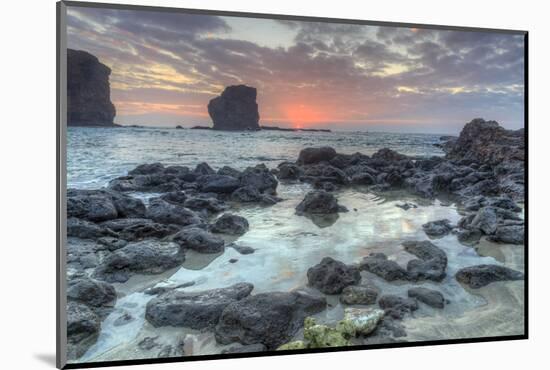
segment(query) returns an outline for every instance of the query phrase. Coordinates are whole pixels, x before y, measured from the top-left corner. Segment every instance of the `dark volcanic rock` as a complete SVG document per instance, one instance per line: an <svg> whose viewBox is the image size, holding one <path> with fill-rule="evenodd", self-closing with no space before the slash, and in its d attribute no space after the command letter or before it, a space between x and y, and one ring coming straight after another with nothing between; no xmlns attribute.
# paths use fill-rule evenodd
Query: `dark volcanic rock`
<svg viewBox="0 0 550 370"><path fill-rule="evenodd" d="M259 130L259 119L258 106L256 102L257 90L254 88L243 85L237 85L235 86L227 86L221 95L211 100L208 105L208 112L213 122L213 128L219 130Z"/></svg>
<svg viewBox="0 0 550 370"><path fill-rule="evenodd" d="M76 301L94 307L113 307L117 297L115 289L112 285L105 282L100 281L88 278L78 278L69 281L67 291L67 299Z"/></svg>
<svg viewBox="0 0 550 370"><path fill-rule="evenodd" d="M309 285L318 289L325 294L340 294L344 288L350 285L354 285L360 282L361 278L358 267L349 266L339 261L333 259L329 257L324 257L320 263L308 269L307 274Z"/></svg>
<svg viewBox="0 0 550 370"><path fill-rule="evenodd" d="M299 179L302 174L302 169L297 165L293 163L286 162L282 162L278 167L278 172L277 177L280 179L291 180L295 180Z"/></svg>
<svg viewBox="0 0 550 370"><path fill-rule="evenodd" d="M176 243L162 242L151 240L142 240L144 241L130 243L107 256L103 262L95 271L94 275L96 278L110 282L124 282L128 280L132 274L136 273L147 274L157 274L180 265L185 260L185 256Z"/></svg>
<svg viewBox="0 0 550 370"><path fill-rule="evenodd" d="M374 159L381 160L385 161L392 162L403 160L408 158L408 157L404 155L392 150L388 148L382 148L372 155L373 160Z"/></svg>
<svg viewBox="0 0 550 370"><path fill-rule="evenodd" d="M451 225L450 221L446 219L434 221L421 225L424 231L427 235L434 237L440 237L446 235L451 231L453 227Z"/></svg>
<svg viewBox="0 0 550 370"><path fill-rule="evenodd" d="M159 223L166 224L172 224L184 226L202 224L203 220L194 212L184 207L173 204L158 198L150 201L145 217L153 220Z"/></svg>
<svg viewBox="0 0 550 370"><path fill-rule="evenodd" d="M211 231L215 233L220 233L232 235L242 235L248 231L249 227L248 221L243 217L226 213L219 217L210 228Z"/></svg>
<svg viewBox="0 0 550 370"><path fill-rule="evenodd" d="M236 346L228 348L229 349L222 350L221 354L240 353L246 353L261 352L266 351L266 346L260 343L256 343L258 344L253 344L236 347Z"/></svg>
<svg viewBox="0 0 550 370"><path fill-rule="evenodd" d="M331 194L327 192L322 190L312 191L307 194L300 204L298 204L296 208L296 212L298 215L309 214L330 214L348 211L345 207L339 205L336 198Z"/></svg>
<svg viewBox="0 0 550 370"><path fill-rule="evenodd" d="M521 245L519 244L524 244L524 225L509 225L507 226L499 226L496 230L495 234L489 237L488 239L494 242L501 243L516 244Z"/></svg>
<svg viewBox="0 0 550 370"><path fill-rule="evenodd" d="M74 217L96 222L125 217L142 217L145 213L145 206L141 200L117 192L112 190L89 190L67 189L67 217Z"/></svg>
<svg viewBox="0 0 550 370"><path fill-rule="evenodd" d="M409 261L407 265L407 271L410 279L416 281L425 279L440 282L446 277L447 257L445 252L429 241L407 241L403 243L403 245L406 251L420 258Z"/></svg>
<svg viewBox="0 0 550 370"><path fill-rule="evenodd" d="M121 238L128 241L135 241L147 238L162 238L175 233L179 230L178 226L171 224L163 224L157 223L149 219L137 218L127 218L125 219L118 219L106 221L100 224L102 227L115 232Z"/></svg>
<svg viewBox="0 0 550 370"><path fill-rule="evenodd" d="M371 253L369 256L365 257L361 263L359 268L370 272L382 278L387 281L404 280L409 280L409 276L407 271L394 261L388 259L386 255L382 253Z"/></svg>
<svg viewBox="0 0 550 370"><path fill-rule="evenodd" d="M350 305L369 305L375 303L378 295L378 291L372 287L366 286L348 286L343 289L340 297L340 301L345 304Z"/></svg>
<svg viewBox="0 0 550 370"><path fill-rule="evenodd" d="M197 183L201 186L201 191L207 193L211 193L230 194L235 190L240 187L240 182L238 179L231 176L223 175L214 174L210 175L205 175L201 176L197 179Z"/></svg>
<svg viewBox="0 0 550 370"><path fill-rule="evenodd" d="M184 202L184 206L189 209L199 212L205 216L215 214L223 211L228 208L226 204L222 201L210 196L199 195L199 196L189 198Z"/></svg>
<svg viewBox="0 0 550 370"><path fill-rule="evenodd" d="M445 303L445 299L443 295L438 291L422 287L410 288L407 293L409 298L415 298L419 301L428 305L435 308L444 308Z"/></svg>
<svg viewBox="0 0 550 370"><path fill-rule="evenodd" d="M456 232L458 240L461 243L468 246L472 246L476 244L481 240L482 234L480 230L476 229L471 230L465 229L461 229Z"/></svg>
<svg viewBox="0 0 550 370"><path fill-rule="evenodd" d="M491 207L482 207L477 213L472 220L469 226L474 229L479 229L485 234L489 235L494 234L498 226L498 219L497 214L495 208Z"/></svg>
<svg viewBox="0 0 550 370"><path fill-rule="evenodd" d="M326 309L326 299L303 291L294 291L292 292L272 292L253 295L231 304L224 309L215 330L216 341L222 344L237 342L247 345L260 343L272 350L289 341L303 325L303 321L306 317Z"/></svg>
<svg viewBox="0 0 550 370"><path fill-rule="evenodd" d="M67 219L67 237L76 237L84 239L96 239L105 236L110 236L115 237L118 235L111 230L100 226L92 222L72 217Z"/></svg>
<svg viewBox="0 0 550 370"><path fill-rule="evenodd" d="M173 290L162 294L149 301L146 307L145 317L153 326L157 327L166 326L185 327L196 329L212 328L217 324L223 310L230 304L238 301L248 296L253 289L253 285L248 283L239 283L229 287L196 292L186 292L177 290Z"/></svg>
<svg viewBox="0 0 550 370"><path fill-rule="evenodd" d="M234 249L239 253L243 255L251 254L255 252L255 249L251 247L247 246L239 245L235 243L231 243L226 246Z"/></svg>
<svg viewBox="0 0 550 370"><path fill-rule="evenodd" d="M456 274L455 277L459 282L466 284L471 288L475 289L480 288L496 281L517 280L523 280L525 274L499 265L478 265L460 269Z"/></svg>
<svg viewBox="0 0 550 370"><path fill-rule="evenodd" d="M98 315L86 305L73 301L69 301L67 304L67 352L68 359L74 360L80 357L96 342L99 335L100 325L100 319Z"/></svg>
<svg viewBox="0 0 550 370"><path fill-rule="evenodd" d="M218 253L224 251L224 240L200 228L194 227L188 227L183 229L173 237L173 241L179 244L183 249L191 249L201 253Z"/></svg>
<svg viewBox="0 0 550 370"><path fill-rule="evenodd" d="M241 187L234 191L231 195L231 200L236 202L247 203L259 203L265 205L272 205L282 200L275 196L270 195L261 193L256 187L249 185Z"/></svg>
<svg viewBox="0 0 550 370"><path fill-rule="evenodd" d="M300 151L298 161L296 161L300 164L308 165L309 164L315 164L321 162L328 162L336 156L336 152L333 148L329 147L322 147L318 148L312 147L310 148L306 148Z"/></svg>
<svg viewBox="0 0 550 370"><path fill-rule="evenodd" d="M259 192L274 195L276 194L276 189L278 185L278 182L276 178L269 170L265 165L261 164L254 167L249 167L244 170L241 174L240 179L240 187L251 187L256 188Z"/></svg>
<svg viewBox="0 0 550 370"><path fill-rule="evenodd" d="M84 51L67 49L67 124L70 126L114 126L113 122L116 112L115 108L110 99L110 90L109 77L111 70L94 56Z"/></svg>
<svg viewBox="0 0 550 370"><path fill-rule="evenodd" d="M418 304L415 299L409 298L405 298L394 295L385 295L380 298L378 303L381 308L385 310L385 314L395 319L402 319L407 314L417 310L418 308Z"/></svg>

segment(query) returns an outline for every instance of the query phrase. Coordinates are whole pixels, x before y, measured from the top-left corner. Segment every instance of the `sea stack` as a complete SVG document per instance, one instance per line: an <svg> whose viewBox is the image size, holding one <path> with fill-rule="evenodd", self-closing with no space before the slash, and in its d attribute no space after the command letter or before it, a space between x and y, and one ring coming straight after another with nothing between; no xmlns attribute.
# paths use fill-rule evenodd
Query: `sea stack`
<svg viewBox="0 0 550 370"><path fill-rule="evenodd" d="M78 50L68 49L67 54L67 117L69 126L114 126L113 120L115 116L116 112L115 108L110 99L110 91L109 76L111 72L110 68L100 62L97 57L87 52Z"/></svg>
<svg viewBox="0 0 550 370"><path fill-rule="evenodd" d="M258 106L256 102L257 90L255 88L244 85L227 86L220 96L212 99L208 105L208 111L213 123L213 129L218 130L260 130Z"/></svg>

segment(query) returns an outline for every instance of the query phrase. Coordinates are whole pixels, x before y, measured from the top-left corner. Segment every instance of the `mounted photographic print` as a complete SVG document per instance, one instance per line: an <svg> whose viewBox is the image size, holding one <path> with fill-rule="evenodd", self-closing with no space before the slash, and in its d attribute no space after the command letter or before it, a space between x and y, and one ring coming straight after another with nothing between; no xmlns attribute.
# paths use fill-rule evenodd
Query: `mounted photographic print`
<svg viewBox="0 0 550 370"><path fill-rule="evenodd" d="M527 87L527 32L367 21L61 1L58 12L58 366L67 368L397 347L527 338Z"/></svg>

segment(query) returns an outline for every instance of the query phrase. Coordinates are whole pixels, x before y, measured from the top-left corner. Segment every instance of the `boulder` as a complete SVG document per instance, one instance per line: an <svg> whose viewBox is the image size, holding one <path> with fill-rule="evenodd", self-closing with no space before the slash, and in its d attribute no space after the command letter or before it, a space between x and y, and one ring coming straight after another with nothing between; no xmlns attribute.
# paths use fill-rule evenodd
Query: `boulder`
<svg viewBox="0 0 550 370"><path fill-rule="evenodd" d="M194 212L184 207L167 202L164 200L158 198L150 201L149 205L146 212L145 217L159 223L166 224L172 224L184 226L191 225L198 225L203 223L203 220Z"/></svg>
<svg viewBox="0 0 550 370"><path fill-rule="evenodd" d="M73 301L68 301L66 315L67 313L67 357L71 360L75 360L81 357L98 339L101 322L99 316L91 309L87 306L81 303Z"/></svg>
<svg viewBox="0 0 550 370"><path fill-rule="evenodd" d="M115 237L118 235L111 230L107 228L102 227L92 222L86 220L73 217L67 218L67 237L76 237L84 239L96 239L105 236L110 236Z"/></svg>
<svg viewBox="0 0 550 370"><path fill-rule="evenodd" d="M213 129L220 130L256 130L260 129L258 107L256 100L257 92L255 88L244 85L227 86L220 96L211 99L208 105L208 112L213 122Z"/></svg>
<svg viewBox="0 0 550 370"><path fill-rule="evenodd" d="M388 148L382 148L373 154L372 157L373 159L386 161L388 162L392 162L404 160L408 158L408 157L395 151Z"/></svg>
<svg viewBox="0 0 550 370"><path fill-rule="evenodd" d="M211 232L233 235L243 235L248 231L249 227L248 221L244 217L227 213L219 217L210 228Z"/></svg>
<svg viewBox="0 0 550 370"><path fill-rule="evenodd" d="M244 170L241 174L240 179L240 187L252 187L256 189L261 193L275 195L278 182L276 178L269 170L265 165L261 164L254 167L249 167Z"/></svg>
<svg viewBox="0 0 550 370"><path fill-rule="evenodd" d="M101 265L95 270L94 275L96 278L110 282L124 282L128 280L132 274L136 273L145 274L158 274L175 267L179 266L186 259L178 244L171 242L163 242L152 240L144 240L142 241L129 243L125 246L107 255Z"/></svg>
<svg viewBox="0 0 550 370"><path fill-rule="evenodd" d="M418 304L415 299L407 298L400 297L395 295L384 295L379 300L379 306L385 310L385 314L395 319L403 319L405 315L414 311L418 310Z"/></svg>
<svg viewBox="0 0 550 370"><path fill-rule="evenodd" d="M210 175L216 174L216 171L209 165L205 162L200 162L202 163L197 164L194 170L193 169L193 173L197 175L197 176Z"/></svg>
<svg viewBox="0 0 550 370"><path fill-rule="evenodd" d="M87 52L79 50L67 49L67 126L97 126L114 127L113 121L116 113L115 107L110 100L110 89L109 78L111 71L109 67L99 61L97 57Z"/></svg>
<svg viewBox="0 0 550 370"><path fill-rule="evenodd" d="M316 148L311 146L310 148L306 148L301 150L299 154L298 161L297 159L298 164L306 165L319 163L320 162L327 162L331 160L336 156L336 152L333 148L329 147L320 147Z"/></svg>
<svg viewBox="0 0 550 370"><path fill-rule="evenodd" d="M110 190L91 190L67 189L67 217L74 217L96 222L125 217L142 217L145 213L145 206L141 200Z"/></svg>
<svg viewBox="0 0 550 370"><path fill-rule="evenodd" d="M447 219L440 220L429 222L422 225L423 230L428 236L435 237L441 237L447 235L453 228L449 220Z"/></svg>
<svg viewBox="0 0 550 370"><path fill-rule="evenodd" d="M135 241L150 238L162 238L175 233L179 230L179 227L175 225L169 225L157 223L150 219L138 218L127 218L125 219L118 219L106 221L100 224L104 229L115 231L119 238L129 241Z"/></svg>
<svg viewBox="0 0 550 370"><path fill-rule="evenodd" d="M279 179L288 180L297 180L301 177L302 173L302 169L297 165L296 164L287 162L282 162L278 167L278 172L277 176Z"/></svg>
<svg viewBox="0 0 550 370"><path fill-rule="evenodd" d="M239 283L228 287L196 292L187 292L179 290L172 290L157 296L147 303L145 317L153 326L158 327L164 326L185 327L198 330L212 328L217 324L223 310L230 304L241 300L249 295L253 289L253 285L248 283Z"/></svg>
<svg viewBox="0 0 550 370"><path fill-rule="evenodd" d="M304 291L294 291L292 292L273 292L256 294L232 303L225 308L215 329L215 336L218 343L225 344L236 342L247 345L260 343L266 346L268 350L272 350L289 341L302 326L305 318L326 309L326 299L320 296L316 296Z"/></svg>
<svg viewBox="0 0 550 370"><path fill-rule="evenodd" d="M353 175L350 180L353 185L374 185L376 182L376 178L369 173L365 172L363 173L358 173Z"/></svg>
<svg viewBox="0 0 550 370"><path fill-rule="evenodd" d="M316 190L308 193L302 201L302 202L297 205L296 210L296 214L300 215L309 214L332 214L340 212L345 212L348 210L344 207L339 205L337 199L331 194L323 190Z"/></svg>
<svg viewBox="0 0 550 370"><path fill-rule="evenodd" d="M219 237L214 235L207 231L197 227L186 227L176 234L172 239L172 240L178 244L184 249L191 249L201 253L221 253L224 249L224 240Z"/></svg>
<svg viewBox="0 0 550 370"><path fill-rule="evenodd" d="M184 205L185 202L187 198L185 192L181 191L173 191L164 194L159 198L169 203L171 203L177 205Z"/></svg>
<svg viewBox="0 0 550 370"><path fill-rule="evenodd" d="M469 286L470 288L477 289L496 281L519 280L524 280L524 274L506 267L497 265L477 265L460 269L456 274L455 277L458 281Z"/></svg>
<svg viewBox="0 0 550 370"><path fill-rule="evenodd" d="M498 226L498 219L496 211L494 207L482 207L477 213L472 220L469 226L470 229L477 229L481 230L484 234L489 235L494 234Z"/></svg>
<svg viewBox="0 0 550 370"><path fill-rule="evenodd" d="M230 194L235 190L240 187L240 183L238 179L231 176L223 175L213 174L211 175L205 175L201 176L197 179L197 183L200 185L201 191L207 193Z"/></svg>
<svg viewBox="0 0 550 370"><path fill-rule="evenodd" d="M144 175L159 174L164 172L165 168L163 164L156 162L158 163L141 164L136 167L128 172L128 175Z"/></svg>
<svg viewBox="0 0 550 370"><path fill-rule="evenodd" d="M200 196L192 197L186 199L183 205L187 208L205 215L206 216L212 215L223 211L228 208L226 204L222 201L210 196L198 195Z"/></svg>
<svg viewBox="0 0 550 370"><path fill-rule="evenodd" d="M440 308L440 309L444 308L445 303L445 299L443 295L438 291L422 287L416 287L408 290L407 293L409 298L414 298L423 303L429 306L436 308Z"/></svg>
<svg viewBox="0 0 550 370"><path fill-rule="evenodd" d="M408 272L394 261L388 259L386 255L382 253L372 253L363 259L359 266L360 270L364 270L374 274L382 278L387 281L405 280L409 280L409 276Z"/></svg>
<svg viewBox="0 0 550 370"><path fill-rule="evenodd" d="M115 289L111 284L86 277L69 280L67 290L67 299L76 301L92 307L113 307L117 297Z"/></svg>
<svg viewBox="0 0 550 370"><path fill-rule="evenodd" d="M348 286L358 284L361 279L360 273L358 268L354 266L349 266L339 261L333 259L329 257L324 257L320 263L308 269L307 273L308 283L309 285L318 289L325 294L340 294L344 288Z"/></svg>
<svg viewBox="0 0 550 370"><path fill-rule="evenodd" d="M488 239L491 241L499 243L516 244L520 245L524 243L524 225L504 225L502 226L498 226L496 230L494 235L490 236Z"/></svg>
<svg viewBox="0 0 550 370"><path fill-rule="evenodd" d="M446 276L447 258L445 252L429 241L407 241L402 243L406 251L418 257L417 259L410 260L407 265L407 271L410 279L415 281L427 279L439 282L443 280Z"/></svg>
<svg viewBox="0 0 550 370"><path fill-rule="evenodd" d="M255 249L251 247L247 246L239 245L235 243L231 243L226 246L234 249L239 253L243 255L251 254L255 252Z"/></svg>
<svg viewBox="0 0 550 370"><path fill-rule="evenodd" d="M341 293L340 300L343 304L352 305L370 305L375 303L378 296L378 292L375 288L367 286L348 286L343 289Z"/></svg>

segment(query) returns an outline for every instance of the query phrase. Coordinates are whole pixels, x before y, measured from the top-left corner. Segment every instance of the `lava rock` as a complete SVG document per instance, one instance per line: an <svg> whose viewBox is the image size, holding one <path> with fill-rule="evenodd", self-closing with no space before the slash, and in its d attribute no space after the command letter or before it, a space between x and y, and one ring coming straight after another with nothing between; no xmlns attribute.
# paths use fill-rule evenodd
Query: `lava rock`
<svg viewBox="0 0 550 370"><path fill-rule="evenodd" d="M418 310L418 303L413 299L409 298L405 298L394 295L384 295L379 300L379 306L385 310L385 314L395 319L403 319L405 315L414 311Z"/></svg>
<svg viewBox="0 0 550 370"><path fill-rule="evenodd" d="M410 260L407 265L407 271L410 279L415 281L427 279L438 282L443 280L446 276L447 258L445 252L429 241L407 241L403 243L403 245L406 251L418 257L419 259Z"/></svg>
<svg viewBox="0 0 550 370"><path fill-rule="evenodd" d="M219 237L214 235L209 232L197 227L188 227L183 229L171 239L178 244L184 249L191 249L201 253L221 253L224 249L224 240Z"/></svg>
<svg viewBox="0 0 550 370"><path fill-rule="evenodd" d="M194 212L184 207L172 204L158 198L150 201L145 217L153 220L159 223L166 224L172 224L184 226L191 225L197 225L203 223L203 220Z"/></svg>
<svg viewBox="0 0 550 370"><path fill-rule="evenodd" d="M67 312L67 357L72 360L78 359L80 357L96 342L99 335L100 325L101 322L99 317L94 311L84 304L73 301L69 301L67 304Z"/></svg>
<svg viewBox="0 0 550 370"><path fill-rule="evenodd" d="M440 220L429 222L422 225L424 232L428 235L432 237L441 237L448 234L453 228L449 220L447 219Z"/></svg>
<svg viewBox="0 0 550 370"><path fill-rule="evenodd" d="M324 257L320 263L308 269L307 274L309 285L318 289L325 294L340 294L344 288L350 285L354 285L359 283L361 279L360 273L358 268L354 266L349 266L339 261L333 259L329 257Z"/></svg>
<svg viewBox="0 0 550 370"><path fill-rule="evenodd" d="M348 286L343 289L340 297L340 301L345 304L350 305L367 305L374 304L378 296L378 291L372 287L364 286Z"/></svg>
<svg viewBox="0 0 550 370"><path fill-rule="evenodd" d="M303 165L314 164L321 162L327 162L331 160L336 156L336 152L334 148L328 147L320 147L318 148L312 147L306 148L300 151L298 159L298 163Z"/></svg>
<svg viewBox="0 0 550 370"><path fill-rule="evenodd" d="M125 219L118 219L106 221L100 224L102 227L115 232L121 238L128 241L136 241L148 238L162 238L175 233L179 230L179 227L175 225L168 225L157 223L149 219L137 218L127 218Z"/></svg>
<svg viewBox="0 0 550 370"><path fill-rule="evenodd" d="M213 129L220 130L256 130L260 129L258 107L256 100L257 92L255 88L244 85L227 86L219 97L211 99L208 105L208 112L213 122Z"/></svg>
<svg viewBox="0 0 550 370"><path fill-rule="evenodd" d="M322 190L318 190L309 192L302 201L296 208L296 212L298 215L309 214L332 214L340 212L345 212L348 210L344 207L339 205L337 199L331 194Z"/></svg>
<svg viewBox="0 0 550 370"><path fill-rule="evenodd" d="M302 326L305 318L326 309L326 298L301 291L292 292L272 292L253 295L228 305L223 311L215 330L216 341L221 344L228 344L234 342L239 342L246 345L262 343L268 350L272 350L289 341Z"/></svg>
<svg viewBox="0 0 550 370"><path fill-rule="evenodd" d="M524 280L524 274L518 271L505 267L497 265L478 265L460 269L456 274L455 277L458 281L467 285L471 288L477 289L496 281L519 280Z"/></svg>
<svg viewBox="0 0 550 370"><path fill-rule="evenodd" d="M115 289L111 284L93 279L84 277L71 280L68 282L67 295L67 300L72 300L94 307L113 307L117 297Z"/></svg>
<svg viewBox="0 0 550 370"><path fill-rule="evenodd" d="M423 303L429 306L436 308L440 308L440 309L444 308L445 303L445 299L443 295L438 291L422 287L410 288L407 293L409 298L414 298Z"/></svg>
<svg viewBox="0 0 550 370"><path fill-rule="evenodd" d="M142 201L138 199L110 190L91 190L67 189L67 217L74 217L90 221L97 222L118 218L127 217L142 217L145 213L145 207Z"/></svg>
<svg viewBox="0 0 550 370"><path fill-rule="evenodd" d="M220 233L232 235L243 235L248 231L249 227L248 221L243 217L236 215L226 213L219 217L214 223L211 227L210 230L215 233Z"/></svg>
<svg viewBox="0 0 550 370"><path fill-rule="evenodd" d="M407 271L394 261L388 259L386 255L382 253L371 253L370 255L364 258L360 264L359 268L362 270L368 271L382 278L387 281L404 280L409 280L409 275Z"/></svg>
<svg viewBox="0 0 550 370"><path fill-rule="evenodd" d="M248 283L239 283L228 287L197 292L186 292L178 290L171 290L156 297L149 301L146 307L145 317L153 326L158 327L164 326L185 327L199 330L201 329L212 328L217 324L223 310L230 304L243 299L249 295L253 289L253 285Z"/></svg>

